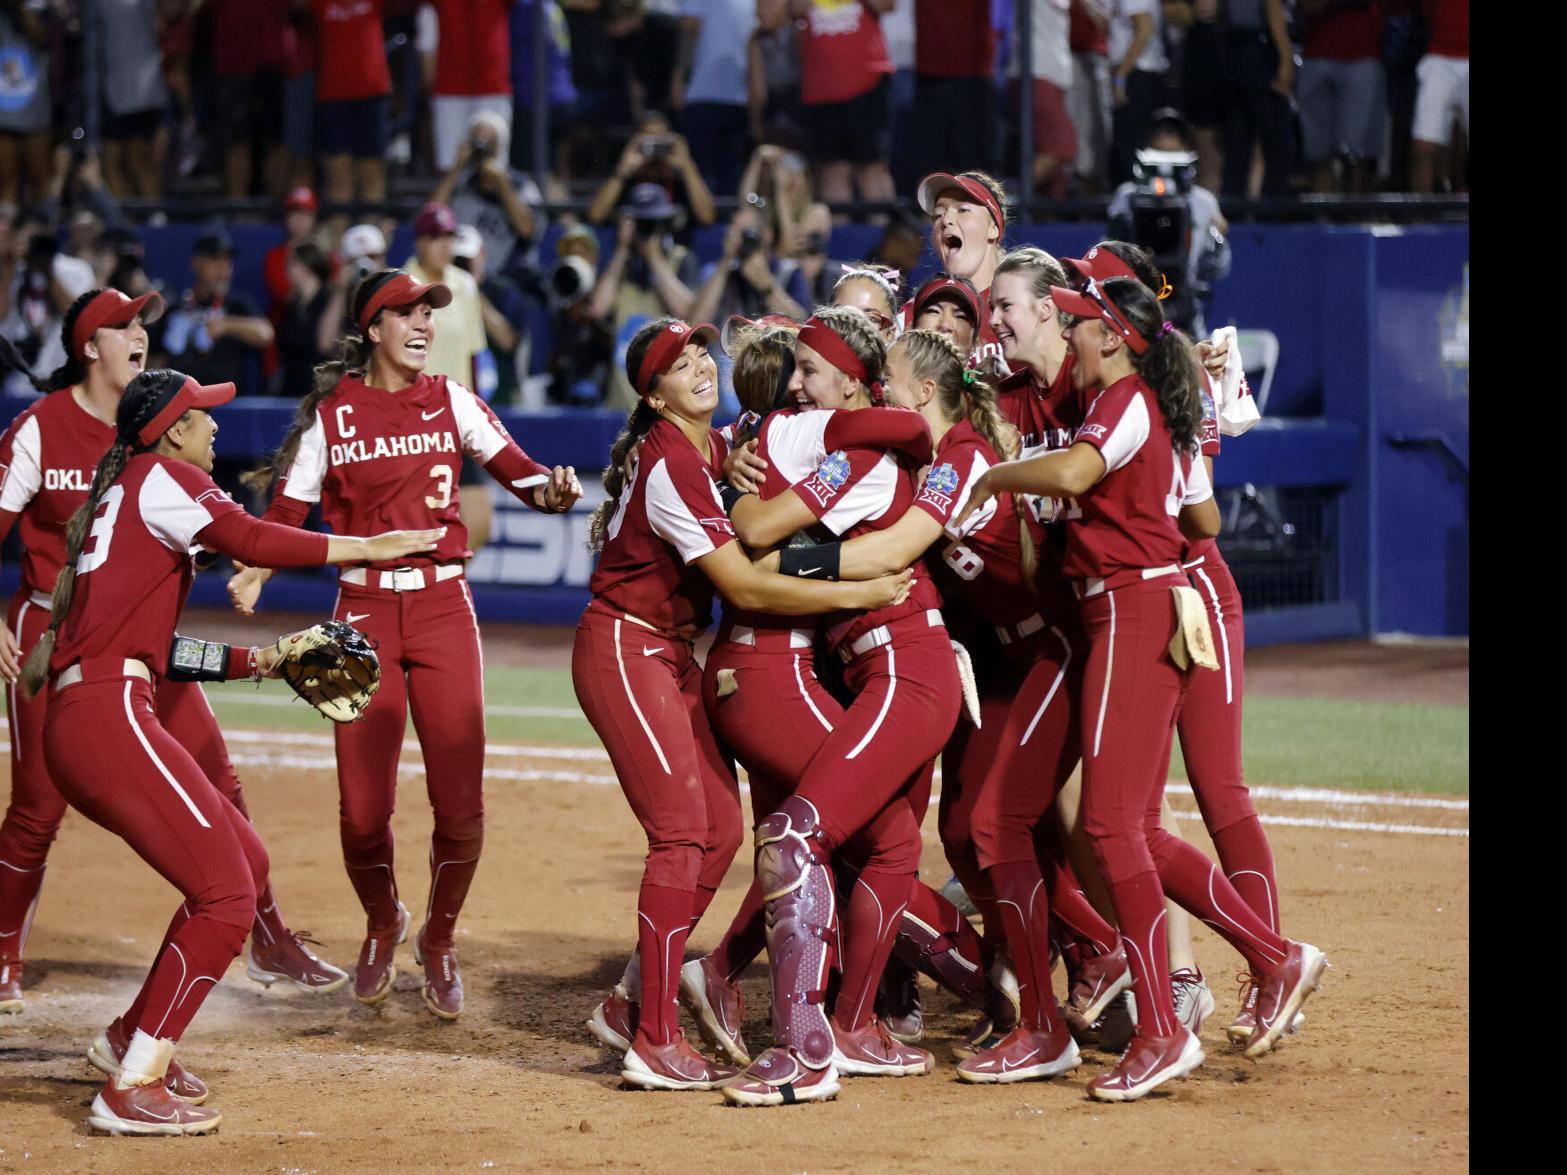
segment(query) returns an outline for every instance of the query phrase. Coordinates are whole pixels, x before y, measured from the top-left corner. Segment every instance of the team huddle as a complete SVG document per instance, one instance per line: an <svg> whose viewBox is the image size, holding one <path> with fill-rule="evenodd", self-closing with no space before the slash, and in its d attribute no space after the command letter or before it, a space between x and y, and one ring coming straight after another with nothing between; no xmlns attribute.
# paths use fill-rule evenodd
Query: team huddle
<svg viewBox="0 0 1567 1175"><path fill-rule="evenodd" d="M1273 858L1241 777L1242 622L1239 595L1218 550L1211 470L1222 422L1247 411L1237 356L1222 343L1193 345L1164 318L1165 281L1136 246L1106 241L1079 261L1003 246L1006 201L989 176L928 176L919 191L942 270L901 306L895 273L852 267L808 321L648 322L629 343L625 372L640 399L606 462L606 500L589 527L598 562L573 650L573 685L649 841L629 966L588 1027L621 1054L629 1086L715 1091L739 1106L831 1099L844 1077L929 1074L917 976L924 974L975 1010L957 1076L978 1084L1057 1077L1080 1064L1079 1043L1124 1052L1088 1089L1099 1100L1134 1100L1204 1062L1196 1031L1215 1005L1190 950L1188 911L1235 946L1250 978L1228 1036L1257 1058L1294 1030L1327 964L1319 949L1282 936ZM271 496L264 518L253 518L211 480L216 412L236 390L144 366L159 299L92 290L73 303L62 325L67 360L0 440L0 535L18 525L26 553L0 645L11 729L11 801L0 829L0 1012L22 1010L26 938L66 804L122 838L182 895L143 987L87 1051L106 1078L88 1121L111 1134L205 1134L221 1122L203 1081L175 1058L176 1045L227 966L244 949L250 978L379 1004L392 991L397 947L411 936L425 1006L443 1020L461 1015L464 989L453 935L483 848L483 656L455 487L466 456L533 510L563 513L582 495L574 469L531 459L472 390L423 371L447 287L380 270L358 284L336 361L322 366L274 460L249 480ZM367 925L353 973L324 961L278 912L263 848L201 683L278 676L290 645L231 647L175 633L195 569L232 560L231 600L250 615L273 569L340 564L336 619L370 638L382 671L373 706L335 729L343 859ZM434 812L428 895L418 931L398 888L391 820L404 727L412 715ZM687 961L684 949L745 840L737 768L746 769L754 818L754 878L714 951ZM1162 787L1176 734L1219 864L1172 833ZM978 923L918 877L921 834L939 760L941 844ZM739 975L766 951L774 1038L758 1049L743 1039ZM716 343L728 354L743 417L719 430ZM717 602L723 619L704 665L692 651ZM680 1030L682 1004L719 1060L700 1053ZM1051 975L1059 954L1069 985L1058 1001ZM330 534L303 529L315 506ZM3 342L0 363L26 370Z"/></svg>

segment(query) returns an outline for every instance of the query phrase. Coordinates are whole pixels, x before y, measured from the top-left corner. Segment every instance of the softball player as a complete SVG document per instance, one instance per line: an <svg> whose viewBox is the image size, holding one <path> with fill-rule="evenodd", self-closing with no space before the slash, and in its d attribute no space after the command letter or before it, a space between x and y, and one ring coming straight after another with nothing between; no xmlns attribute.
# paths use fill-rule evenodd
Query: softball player
<svg viewBox="0 0 1567 1175"><path fill-rule="evenodd" d="M66 524L86 498L94 467L114 441L114 414L127 383L143 369L148 348L146 323L155 321L163 306L156 292L132 300L116 290L92 290L75 300L61 323L67 361L46 379L32 381L45 396L16 417L0 440L0 538L19 524L23 549L21 581L0 634L0 672L11 685L6 692L11 735L11 800L0 828L0 1011L20 1012L26 939L40 895L48 852L67 805L45 768L42 744L45 702L20 695L14 686L20 662L50 622L50 595L65 558ZM305 991L330 992L346 983L347 973L318 958L310 949L308 936L292 932L284 922L269 884L258 895L247 961L248 974L264 984L287 979ZM207 777L242 813L246 813L241 787L213 715L198 684L169 681L156 694L159 722L191 753ZM0 364L26 373L26 366L8 341L0 340Z"/></svg>
<svg viewBox="0 0 1567 1175"><path fill-rule="evenodd" d="M979 340L974 359L977 365L998 364L1002 375L1006 372L1002 343L993 326L990 305L991 288L1002 256L1002 238L1006 229L1007 203L1000 184L983 172L972 171L956 174L934 173L921 180L916 196L920 207L932 219L931 242L942 272L969 280L979 295ZM904 307L904 326L913 325L913 304Z"/></svg>
<svg viewBox="0 0 1567 1175"><path fill-rule="evenodd" d="M611 453L605 484L610 496L595 515L589 543L601 553L590 586L593 598L579 623L573 654L573 680L582 708L604 743L631 807L647 833L649 847L638 902L639 997L636 1029L624 1061L622 1080L647 1089L709 1090L735 1072L701 1057L678 1029L677 985L685 941L712 899L741 841L738 786L714 739L701 699L701 674L691 646L710 614L715 589L739 609L794 615L885 606L907 594L909 577L887 577L865 584L807 583L756 569L737 545L716 486L727 446L710 424L718 402L716 365L707 350L717 331L662 317L639 329L627 349L627 376L642 397ZM627 472L627 458L640 441L635 467Z"/></svg>
<svg viewBox="0 0 1567 1175"><path fill-rule="evenodd" d="M582 493L570 467L549 469L524 454L488 407L463 385L422 373L435 333L432 311L451 302L444 284L421 284L407 274L383 269L362 279L352 298L352 328L344 339L341 360L323 365L272 465L253 479L263 485L278 477L267 519L299 526L317 502L332 531L352 533L385 524L446 527L436 550L405 562L384 561L343 570L335 614L376 641L384 675L374 708L362 720L335 728L340 801L340 830L347 872L367 916L367 931L354 974L354 997L373 1006L388 997L395 977L394 948L408 937L410 918L396 885L391 823L401 749L410 708L422 751L434 821L430 853L431 891L413 953L424 969L423 1000L433 1015L450 1021L461 1013L464 994L454 941L455 925L477 867L483 840L483 767L485 742L482 647L471 594L463 572L469 552L456 494L462 459L469 455L522 502L543 513L566 512ZM230 581L230 594L240 612L252 612L268 571L247 567Z"/></svg>
<svg viewBox="0 0 1567 1175"><path fill-rule="evenodd" d="M872 264L847 266L833 288L832 305L859 308L872 321L885 346L890 346L902 329L899 319L897 287L901 276L896 271Z"/></svg>
<svg viewBox="0 0 1567 1175"><path fill-rule="evenodd" d="M267 857L249 821L217 791L190 754L164 729L155 712L154 694L169 677L198 680L264 676L276 664L277 652L175 640L175 624L191 584L194 550L207 548L250 562L294 567L403 556L433 547L439 531L398 532L369 539L321 536L254 520L212 482L213 408L233 398L234 384L204 386L178 372L157 369L132 378L116 409L113 444L98 465L86 500L69 524L64 564L54 587L51 620L28 657L21 680L30 696L49 682L42 750L51 776L68 801L90 819L118 835L184 895L146 981L127 1011L91 1047L92 1062L111 1073L89 1112L91 1126L116 1134L208 1133L221 1121L201 1081L174 1067L173 1050L207 995L242 947L267 870Z"/></svg>
<svg viewBox="0 0 1567 1175"><path fill-rule="evenodd" d="M1315 946L1284 940L1261 921L1206 856L1160 827L1160 809L1171 731L1191 673L1174 663L1171 633L1195 655L1207 636L1202 612L1186 613L1178 588L1191 591L1178 566L1184 539L1217 535L1219 520L1204 466L1196 458L1201 409L1189 346L1142 283L1125 278L1050 291L1055 305L1073 317L1066 334L1076 361L1073 382L1093 399L1070 449L995 467L980 478L963 513L970 514L1003 489L1064 499L1068 544L1063 572L1075 585L1089 642L1081 711L1084 822L1111 893L1135 980L1138 1030L1116 1068L1090 1082L1090 1094L1100 1100L1133 1100L1199 1066L1204 1056L1196 1036L1176 1019L1165 965L1164 890L1222 934L1263 978L1249 1057L1266 1053L1319 982L1327 960Z"/></svg>

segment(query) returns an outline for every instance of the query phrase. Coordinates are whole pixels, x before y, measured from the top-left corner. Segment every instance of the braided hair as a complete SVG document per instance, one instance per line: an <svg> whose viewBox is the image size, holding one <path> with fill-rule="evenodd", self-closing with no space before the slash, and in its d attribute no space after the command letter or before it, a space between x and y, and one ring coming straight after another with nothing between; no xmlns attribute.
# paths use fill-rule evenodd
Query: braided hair
<svg viewBox="0 0 1567 1175"><path fill-rule="evenodd" d="M66 354L66 360L46 377L37 377L14 342L0 335L0 371L11 370L22 374L37 391L44 394L82 384L86 378L86 365L75 356L72 341L78 320L88 304L104 290L95 288L84 293L71 303L62 321L61 334Z"/></svg>
<svg viewBox="0 0 1567 1175"><path fill-rule="evenodd" d="M168 369L154 369L140 373L132 379L120 401L116 413L116 438L96 467L88 498L70 519L66 531L67 545L64 563L53 588L50 624L23 665L22 682L26 696L33 697L46 681L58 631L67 616L73 603L78 560L93 519L110 485L120 476L131 456L154 449L161 437L146 446L140 443L137 435L163 405L165 394L184 385L186 374Z"/></svg>

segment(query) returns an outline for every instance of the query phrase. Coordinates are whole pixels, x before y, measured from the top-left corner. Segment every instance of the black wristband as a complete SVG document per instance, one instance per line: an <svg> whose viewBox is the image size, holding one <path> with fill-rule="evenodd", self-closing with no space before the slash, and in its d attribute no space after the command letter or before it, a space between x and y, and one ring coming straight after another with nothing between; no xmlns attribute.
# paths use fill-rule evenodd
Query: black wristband
<svg viewBox="0 0 1567 1175"><path fill-rule="evenodd" d="M780 574L834 581L839 577L841 546L840 541L809 547L787 547L780 552Z"/></svg>
<svg viewBox="0 0 1567 1175"><path fill-rule="evenodd" d="M718 489L726 514L731 514L735 506L741 498L745 496L744 492L739 490L725 482L719 482Z"/></svg>
<svg viewBox="0 0 1567 1175"><path fill-rule="evenodd" d="M175 682L226 681L231 647L221 642L205 641L176 634L171 645L167 678Z"/></svg>

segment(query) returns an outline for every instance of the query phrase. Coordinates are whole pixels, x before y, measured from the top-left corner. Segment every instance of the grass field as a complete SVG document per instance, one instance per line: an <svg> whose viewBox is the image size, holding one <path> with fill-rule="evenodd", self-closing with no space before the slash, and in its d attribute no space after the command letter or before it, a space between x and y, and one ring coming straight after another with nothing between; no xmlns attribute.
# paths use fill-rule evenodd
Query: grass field
<svg viewBox="0 0 1567 1175"><path fill-rule="evenodd" d="M1469 719L1468 706L1248 696L1245 711L1246 775L1253 783L1461 795L1469 792ZM599 746L598 739L576 705L569 674L566 670L491 667L486 676L489 738L497 742L534 743ZM280 682L268 682L259 690L236 684L208 688L208 694L224 726L328 732L328 724L294 697ZM1186 778L1178 753L1171 767L1172 778Z"/></svg>

